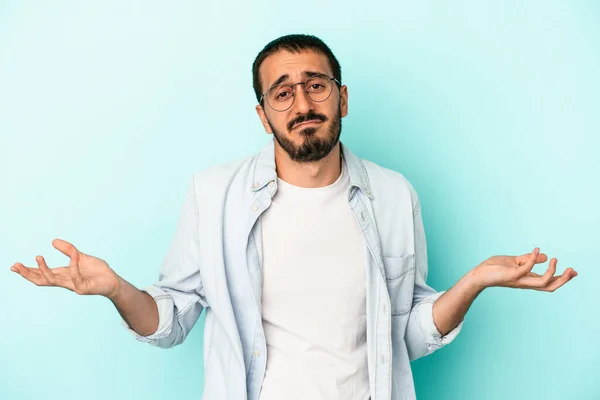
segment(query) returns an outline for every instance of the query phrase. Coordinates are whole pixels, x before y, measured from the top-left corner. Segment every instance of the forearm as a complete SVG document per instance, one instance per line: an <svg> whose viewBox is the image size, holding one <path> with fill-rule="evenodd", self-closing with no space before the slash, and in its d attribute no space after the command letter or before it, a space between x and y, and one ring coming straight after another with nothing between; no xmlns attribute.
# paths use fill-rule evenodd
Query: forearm
<svg viewBox="0 0 600 400"><path fill-rule="evenodd" d="M483 291L483 287L477 283L474 274L475 270L472 270L464 276L451 288L440 296L433 305L433 315L434 323L442 336L444 336L457 326L464 317L476 297Z"/></svg>
<svg viewBox="0 0 600 400"><path fill-rule="evenodd" d="M156 332L159 324L159 317L157 304L151 296L147 293L139 290L134 286L119 276L120 284L120 288L115 294L109 298L115 306L123 319L135 332L142 336L147 336Z"/></svg>

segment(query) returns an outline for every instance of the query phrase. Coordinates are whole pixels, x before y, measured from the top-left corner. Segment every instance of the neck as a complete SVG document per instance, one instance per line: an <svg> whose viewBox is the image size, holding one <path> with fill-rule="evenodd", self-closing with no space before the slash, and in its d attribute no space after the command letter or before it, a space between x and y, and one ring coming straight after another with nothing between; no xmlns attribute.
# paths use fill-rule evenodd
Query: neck
<svg viewBox="0 0 600 400"><path fill-rule="evenodd" d="M276 170L278 177L286 182L299 187L313 188L327 186L332 184L340 177L342 165L341 154L341 147L339 142L326 157L318 161L310 162L297 162L291 159L285 150L275 141L275 156Z"/></svg>

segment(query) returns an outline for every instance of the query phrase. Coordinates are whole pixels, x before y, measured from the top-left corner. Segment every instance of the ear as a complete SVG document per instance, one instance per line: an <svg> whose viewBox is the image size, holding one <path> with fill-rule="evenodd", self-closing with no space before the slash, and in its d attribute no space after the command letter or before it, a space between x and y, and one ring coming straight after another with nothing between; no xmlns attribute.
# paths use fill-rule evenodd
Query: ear
<svg viewBox="0 0 600 400"><path fill-rule="evenodd" d="M347 86L343 84L340 88L340 117L345 117L348 113L348 93Z"/></svg>
<svg viewBox="0 0 600 400"><path fill-rule="evenodd" d="M259 103L255 108L258 115L261 121L266 132L266 133L271 134L273 133L267 119L265 112L263 108Z"/></svg>

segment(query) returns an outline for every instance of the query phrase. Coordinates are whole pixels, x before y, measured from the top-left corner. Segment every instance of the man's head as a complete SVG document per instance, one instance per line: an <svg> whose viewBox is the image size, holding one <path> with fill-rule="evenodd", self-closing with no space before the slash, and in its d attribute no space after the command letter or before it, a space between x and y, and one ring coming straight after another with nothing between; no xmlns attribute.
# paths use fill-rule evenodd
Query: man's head
<svg viewBox="0 0 600 400"><path fill-rule="evenodd" d="M294 34L281 37L267 44L255 59L253 66L253 84L258 103L256 110L267 132L274 135L277 142L288 154L292 160L299 162L317 161L327 156L338 143L341 132L341 118L347 115L348 101L347 87L341 84L341 68L337 60L327 45L314 36ZM308 79L308 85L303 85Z"/></svg>

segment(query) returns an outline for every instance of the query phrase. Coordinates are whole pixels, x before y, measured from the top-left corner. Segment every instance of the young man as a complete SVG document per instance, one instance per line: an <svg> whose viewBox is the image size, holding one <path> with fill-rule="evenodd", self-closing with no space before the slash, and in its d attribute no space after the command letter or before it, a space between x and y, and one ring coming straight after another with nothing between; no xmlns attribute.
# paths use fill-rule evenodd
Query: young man
<svg viewBox="0 0 600 400"><path fill-rule="evenodd" d="M116 274L103 260L83 253L67 242L56 238L52 245L71 258L69 267L49 269L42 257L36 257L39 268L28 268L17 262L12 269L37 285L65 287L79 294L99 294L110 298L122 316L124 325L141 341L166 348L181 344L205 308L206 316L204 351L205 373L204 400L352 399L356 400L415 399L410 362L450 343L459 334L464 316L477 295L487 287L496 286L553 291L578 274L571 268L556 277L557 258L551 259L545 275L531 273L533 266L549 259L536 248L531 254L491 257L472 269L447 292L437 292L427 285L427 252L419 199L412 185L400 174L355 156L340 140L341 120L348 113L348 89L342 82L340 65L329 48L316 36L288 35L272 41L258 55L253 66L253 83L258 103L256 110L266 132L275 136L257 155L193 174L173 241L162 266L159 282L140 291Z"/></svg>

